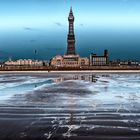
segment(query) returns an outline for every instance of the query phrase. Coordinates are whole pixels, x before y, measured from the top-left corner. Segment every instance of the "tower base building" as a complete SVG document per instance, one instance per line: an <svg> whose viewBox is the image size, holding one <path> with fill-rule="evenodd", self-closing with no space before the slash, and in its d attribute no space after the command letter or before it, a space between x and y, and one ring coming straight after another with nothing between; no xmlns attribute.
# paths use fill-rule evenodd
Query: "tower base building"
<svg viewBox="0 0 140 140"><path fill-rule="evenodd" d="M83 58L82 58L78 55L66 55L62 56L58 55L59 56L55 56L51 61L51 66L56 67L74 67L77 68L75 67L89 66L89 59L85 57Z"/></svg>

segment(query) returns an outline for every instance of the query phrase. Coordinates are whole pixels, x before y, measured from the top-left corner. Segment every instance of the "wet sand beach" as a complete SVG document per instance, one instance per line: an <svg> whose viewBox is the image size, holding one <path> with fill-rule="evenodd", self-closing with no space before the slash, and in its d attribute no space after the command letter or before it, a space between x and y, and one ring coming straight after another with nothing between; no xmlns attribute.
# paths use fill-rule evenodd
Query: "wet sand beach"
<svg viewBox="0 0 140 140"><path fill-rule="evenodd" d="M40 139L61 140L65 139L72 140L136 140L140 140L140 73L113 73L115 74L107 73L90 73L16 73L0 74L0 140L10 139L11 140L26 140L30 139L36 140Z"/></svg>

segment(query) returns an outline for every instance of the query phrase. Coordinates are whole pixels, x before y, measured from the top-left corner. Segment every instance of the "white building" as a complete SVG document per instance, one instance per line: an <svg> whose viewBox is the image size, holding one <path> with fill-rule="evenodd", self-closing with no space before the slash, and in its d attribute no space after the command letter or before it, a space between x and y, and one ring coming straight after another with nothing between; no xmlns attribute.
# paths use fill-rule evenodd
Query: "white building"
<svg viewBox="0 0 140 140"><path fill-rule="evenodd" d="M5 62L5 65L12 66L43 66L43 62L42 61L27 59L21 59L14 61L10 60Z"/></svg>

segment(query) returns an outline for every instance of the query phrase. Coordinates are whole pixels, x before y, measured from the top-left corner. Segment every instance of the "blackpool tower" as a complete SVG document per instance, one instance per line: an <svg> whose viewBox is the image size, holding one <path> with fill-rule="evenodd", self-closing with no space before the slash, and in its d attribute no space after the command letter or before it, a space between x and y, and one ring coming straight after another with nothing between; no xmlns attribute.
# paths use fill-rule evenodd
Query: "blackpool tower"
<svg viewBox="0 0 140 140"><path fill-rule="evenodd" d="M67 40L67 53L65 54L70 55L75 55L76 54L75 49L75 42L74 27L74 18L73 14L72 7L71 7L68 19L69 23L69 30Z"/></svg>

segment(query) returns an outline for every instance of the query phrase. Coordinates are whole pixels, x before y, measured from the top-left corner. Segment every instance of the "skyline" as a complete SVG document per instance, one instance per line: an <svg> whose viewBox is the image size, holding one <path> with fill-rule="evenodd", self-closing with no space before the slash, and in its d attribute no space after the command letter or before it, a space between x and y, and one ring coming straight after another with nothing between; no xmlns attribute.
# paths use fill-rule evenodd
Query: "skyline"
<svg viewBox="0 0 140 140"><path fill-rule="evenodd" d="M110 53L112 59L140 59L139 53L140 49L139 50L140 43L139 39L140 33L140 1L136 0L116 0L118 1L110 0L86 0L88 1L80 0L82 1L74 0L70 1L62 0L57 1L55 0L49 1L51 0L23 0L19 1L15 0L6 0L0 2L0 16L1 20L0 25L0 55L1 55L0 59L4 58L11 57L14 59L23 58L34 58L34 49L38 50L38 54L36 57L39 59L48 59L58 54L62 54L66 51L67 41L66 41L68 30L68 20L67 20L70 7L72 5L75 18L75 27L76 45L76 49L79 54L83 56L89 56L90 52L94 52L100 55L104 49L108 49Z"/></svg>

